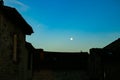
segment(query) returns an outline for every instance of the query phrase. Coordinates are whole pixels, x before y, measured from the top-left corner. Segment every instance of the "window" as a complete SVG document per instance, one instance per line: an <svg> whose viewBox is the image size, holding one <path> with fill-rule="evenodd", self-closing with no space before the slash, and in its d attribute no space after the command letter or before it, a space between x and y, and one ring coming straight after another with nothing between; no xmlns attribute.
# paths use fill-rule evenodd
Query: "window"
<svg viewBox="0 0 120 80"><path fill-rule="evenodd" d="M16 62L17 62L17 34L14 34L13 41L13 61Z"/></svg>

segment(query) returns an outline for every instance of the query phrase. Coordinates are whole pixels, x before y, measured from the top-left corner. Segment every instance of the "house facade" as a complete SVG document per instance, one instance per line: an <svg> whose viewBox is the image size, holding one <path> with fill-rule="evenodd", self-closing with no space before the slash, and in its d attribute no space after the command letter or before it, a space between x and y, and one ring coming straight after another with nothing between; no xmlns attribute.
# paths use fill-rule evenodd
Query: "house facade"
<svg viewBox="0 0 120 80"><path fill-rule="evenodd" d="M5 6L4 5L2 0L0 0L0 80L30 80L29 78L28 71L29 73L28 66L28 56L29 54L25 45L26 40L25 42L26 35L29 35L33 33L33 31L30 25L28 24L27 23L18 12L16 9L11 7Z"/></svg>
<svg viewBox="0 0 120 80"><path fill-rule="evenodd" d="M109 44L103 48L94 48L90 49L90 53L89 62L90 66L89 67L90 79L93 80L120 80L120 58L119 59L120 55L120 38L116 40Z"/></svg>

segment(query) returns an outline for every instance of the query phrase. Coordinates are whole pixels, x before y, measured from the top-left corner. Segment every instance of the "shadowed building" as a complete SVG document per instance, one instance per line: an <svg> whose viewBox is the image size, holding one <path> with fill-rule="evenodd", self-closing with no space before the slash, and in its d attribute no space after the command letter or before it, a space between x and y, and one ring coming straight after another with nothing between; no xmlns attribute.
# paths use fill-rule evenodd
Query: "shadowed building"
<svg viewBox="0 0 120 80"><path fill-rule="evenodd" d="M33 64L34 60L35 56L34 58L35 49L32 45L31 43L27 42L26 41L25 45L27 49L28 53L26 54L28 54L27 57L28 55L27 60L27 64L26 65L28 69L28 75L29 79L27 80L32 80L34 69L33 71L34 65L33 67L34 63Z"/></svg>
<svg viewBox="0 0 120 80"><path fill-rule="evenodd" d="M35 72L33 78L34 76L33 80L89 80L88 75L88 60L89 54L86 52L52 52L44 51L41 49L37 49L35 54L33 55L36 55L33 66L39 65L38 66L33 68L38 69Z"/></svg>
<svg viewBox="0 0 120 80"><path fill-rule="evenodd" d="M89 57L90 64L89 62L90 68L89 66L90 70L90 76L91 80L120 80L120 76L119 78L120 74L120 39L118 39L116 40L103 48L99 49L100 48L94 48L90 50L90 59Z"/></svg>
<svg viewBox="0 0 120 80"><path fill-rule="evenodd" d="M104 54L102 49L100 48L93 48L91 49L90 50L89 64L89 71L90 75L88 76L90 76L90 80L104 80L104 75L103 62L103 54Z"/></svg>
<svg viewBox="0 0 120 80"><path fill-rule="evenodd" d="M106 54L104 56L104 68L105 76L105 80L120 80L120 38L116 40L103 48L104 51L106 51Z"/></svg>
<svg viewBox="0 0 120 80"><path fill-rule="evenodd" d="M0 80L31 80L33 76L33 80L89 80L89 78L90 77L91 80L120 80L120 61L120 39L119 39L115 41L103 48L96 48L90 49L90 55L86 52L70 53L72 52L51 52L43 51L43 49L35 49L31 44L31 43L26 42L26 35L30 35L34 32L33 31L31 27L22 17L15 8L4 6L4 4L3 0L0 0ZM90 73L89 77L88 78L88 72ZM31 74L34 72L34 75Z"/></svg>
<svg viewBox="0 0 120 80"><path fill-rule="evenodd" d="M0 80L28 80L29 76L28 78L28 71L29 73L28 66L28 53L27 49L25 45L25 41L26 35L29 35L34 32L33 31L30 25L28 24L27 23L18 12L15 8L10 7L6 6L3 5L3 2L4 1L0 0Z"/></svg>

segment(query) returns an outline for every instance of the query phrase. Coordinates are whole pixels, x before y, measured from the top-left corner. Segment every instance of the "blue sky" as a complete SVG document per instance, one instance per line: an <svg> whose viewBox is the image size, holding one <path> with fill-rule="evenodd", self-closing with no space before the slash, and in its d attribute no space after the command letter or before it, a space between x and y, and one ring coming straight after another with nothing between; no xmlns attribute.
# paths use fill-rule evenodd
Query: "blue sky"
<svg viewBox="0 0 120 80"><path fill-rule="evenodd" d="M5 4L9 6L15 7L21 13L24 18L32 27L34 31L34 32L31 36L27 36L27 41L32 43L35 48L42 48L46 51L65 51L70 52L89 51L90 48L101 48L107 45L120 37L120 1L118 0L39 0L35 1L31 0L5 0ZM69 40L72 36L73 40Z"/></svg>

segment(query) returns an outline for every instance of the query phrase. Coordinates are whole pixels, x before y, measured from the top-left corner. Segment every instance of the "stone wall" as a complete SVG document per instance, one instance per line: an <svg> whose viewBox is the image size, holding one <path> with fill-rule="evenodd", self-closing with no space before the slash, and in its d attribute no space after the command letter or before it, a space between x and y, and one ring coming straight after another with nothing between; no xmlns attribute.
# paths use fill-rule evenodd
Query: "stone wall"
<svg viewBox="0 0 120 80"><path fill-rule="evenodd" d="M104 67L102 57L103 52L102 49L97 49L99 48L95 49L97 48L92 48L94 49L90 49L90 53L89 62L89 72L90 80L103 80L104 78Z"/></svg>
<svg viewBox="0 0 120 80"><path fill-rule="evenodd" d="M105 56L107 56L106 59L108 60L105 60L104 68L105 76L105 80L120 80L120 61L119 63L120 59L116 59L119 58L112 55L113 54L109 54Z"/></svg>
<svg viewBox="0 0 120 80"><path fill-rule="evenodd" d="M0 45L1 43L0 48L0 79L3 80L7 80L11 78L11 79L16 80L16 76L15 78L13 75L17 76L18 72L18 65L14 65L12 61L13 46L13 39L10 37L12 36L10 32L12 28L11 26L11 28L7 26L9 25L10 26L9 24L1 14L0 20L1 19L0 25L1 23L0 30ZM10 28L10 30L8 29Z"/></svg>
<svg viewBox="0 0 120 80"><path fill-rule="evenodd" d="M25 36L22 32L20 28L19 28L13 23L0 13L0 80L11 80L9 79L14 80L27 80L27 65L28 61L27 56L28 56L27 51L25 47ZM18 38L17 36L17 62L14 62L13 59L13 35L16 34L17 34Z"/></svg>
<svg viewBox="0 0 120 80"><path fill-rule="evenodd" d="M89 80L88 71L88 57L89 57L88 53L65 53L61 52L63 53L55 52L44 52L44 51L41 53L42 50L39 49L38 51L37 49L34 55L33 62L34 63L33 68L35 68L34 71L35 69L33 76L33 80Z"/></svg>
<svg viewBox="0 0 120 80"><path fill-rule="evenodd" d="M119 63L120 59L119 60L118 56L113 55L117 53L112 53L112 55L110 51L109 53L110 50L100 49L91 49L90 52L90 63L89 63L90 65L89 69L90 77L91 80L120 80L120 76L119 78L120 74L119 75L120 71L120 61Z"/></svg>

